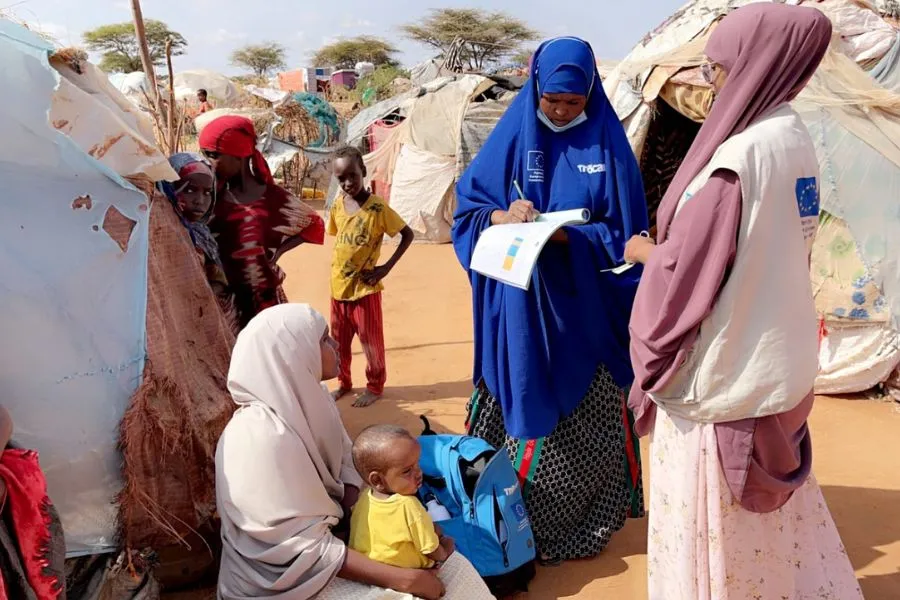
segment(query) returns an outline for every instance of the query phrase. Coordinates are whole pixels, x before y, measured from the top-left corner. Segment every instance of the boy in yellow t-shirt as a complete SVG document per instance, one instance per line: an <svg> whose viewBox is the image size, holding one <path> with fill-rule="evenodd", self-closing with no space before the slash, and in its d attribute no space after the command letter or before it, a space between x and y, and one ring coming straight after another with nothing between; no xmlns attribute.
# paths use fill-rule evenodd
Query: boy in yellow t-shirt
<svg viewBox="0 0 900 600"><path fill-rule="evenodd" d="M422 483L422 473L418 464L421 452L420 445L405 429L390 425L375 425L364 430L355 441L352 450L354 464L360 475L370 487L360 498L353 510L350 525L349 547L376 561L403 568L427 569L439 566L455 551L452 538L442 536L416 494Z"/></svg>
<svg viewBox="0 0 900 600"><path fill-rule="evenodd" d="M414 234L401 217L379 197L372 194L365 186L366 169L361 152L354 147L341 147L334 153L333 172L343 192L334 202L329 212L327 231L329 235L336 236L331 272L331 330L340 347L340 387L332 394L336 401L352 391L351 366L353 337L358 334L367 360L367 390L356 399L354 406L363 407L371 405L382 396L386 379L386 370L381 295L383 288L382 280L387 276L412 243ZM402 239L392 257L382 265L377 266L384 234L393 237L400 234Z"/></svg>

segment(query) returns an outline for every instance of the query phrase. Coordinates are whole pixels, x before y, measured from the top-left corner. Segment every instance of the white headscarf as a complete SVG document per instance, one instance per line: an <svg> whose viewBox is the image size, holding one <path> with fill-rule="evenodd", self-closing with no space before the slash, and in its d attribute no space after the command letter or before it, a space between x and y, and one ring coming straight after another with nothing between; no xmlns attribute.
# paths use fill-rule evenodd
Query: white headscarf
<svg viewBox="0 0 900 600"><path fill-rule="evenodd" d="M219 599L272 598L283 600L303 600L314 597L333 579L343 564L347 547L330 533L343 515L340 504L346 483L360 487L362 483L351 462L351 444L335 404L322 385L321 340L327 328L324 318L307 305L284 304L262 311L239 335L233 353L228 379L228 388L239 407L219 441L216 454L217 507L222 521L223 555L219 578Z"/></svg>

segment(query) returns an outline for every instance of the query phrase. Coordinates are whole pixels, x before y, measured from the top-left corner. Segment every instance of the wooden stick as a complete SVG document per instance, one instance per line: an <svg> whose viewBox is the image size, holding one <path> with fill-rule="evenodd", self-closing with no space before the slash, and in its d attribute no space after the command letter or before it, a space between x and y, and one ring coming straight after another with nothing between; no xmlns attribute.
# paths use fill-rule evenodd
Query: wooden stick
<svg viewBox="0 0 900 600"><path fill-rule="evenodd" d="M165 49L168 73L168 90L169 94L167 127L168 127L168 148L170 156L178 151L178 140L176 136L175 117L177 109L174 90L172 58L172 41L171 38L166 41Z"/></svg>
<svg viewBox="0 0 900 600"><path fill-rule="evenodd" d="M140 0L131 0L135 32L140 51L142 64L146 75L153 90L154 96L158 110L160 103L159 92L153 64L151 57L147 40L145 27L140 4Z"/></svg>

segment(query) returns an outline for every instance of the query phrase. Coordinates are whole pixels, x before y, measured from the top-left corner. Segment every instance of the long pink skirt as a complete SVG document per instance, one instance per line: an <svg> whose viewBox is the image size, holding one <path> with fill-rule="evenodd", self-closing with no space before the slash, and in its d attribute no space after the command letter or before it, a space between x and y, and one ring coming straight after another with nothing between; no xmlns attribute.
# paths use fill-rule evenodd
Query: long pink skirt
<svg viewBox="0 0 900 600"><path fill-rule="evenodd" d="M819 487L812 475L781 509L764 515L747 511L734 501L719 464L714 426L674 418L659 408L651 444L651 480L648 545L649 600L857 600L863 597L848 557Z"/></svg>

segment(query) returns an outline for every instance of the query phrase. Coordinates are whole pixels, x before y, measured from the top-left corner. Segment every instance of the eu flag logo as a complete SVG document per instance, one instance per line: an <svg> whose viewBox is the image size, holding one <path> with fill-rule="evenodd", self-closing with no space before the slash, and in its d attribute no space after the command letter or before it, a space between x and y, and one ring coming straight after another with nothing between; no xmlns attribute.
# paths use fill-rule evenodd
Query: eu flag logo
<svg viewBox="0 0 900 600"><path fill-rule="evenodd" d="M820 203L818 187L816 178L799 178L796 183L795 192L801 218L818 217L820 210Z"/></svg>

